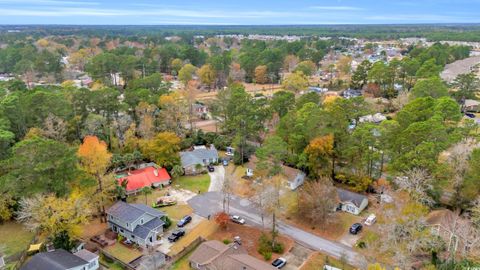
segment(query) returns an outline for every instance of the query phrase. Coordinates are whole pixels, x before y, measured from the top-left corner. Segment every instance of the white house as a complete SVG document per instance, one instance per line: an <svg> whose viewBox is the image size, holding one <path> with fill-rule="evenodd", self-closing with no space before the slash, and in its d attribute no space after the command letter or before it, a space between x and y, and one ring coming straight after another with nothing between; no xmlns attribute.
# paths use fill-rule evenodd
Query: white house
<svg viewBox="0 0 480 270"><path fill-rule="evenodd" d="M359 215L368 205L368 200L367 196L349 191L344 189L338 188L337 187L337 192L339 200L339 204L337 208L345 212L347 212L355 215Z"/></svg>
<svg viewBox="0 0 480 270"><path fill-rule="evenodd" d="M294 190L295 190L303 184L305 180L306 174L303 172L297 169L291 167L285 166L283 166L283 170L285 175L287 178L287 184L289 189Z"/></svg>

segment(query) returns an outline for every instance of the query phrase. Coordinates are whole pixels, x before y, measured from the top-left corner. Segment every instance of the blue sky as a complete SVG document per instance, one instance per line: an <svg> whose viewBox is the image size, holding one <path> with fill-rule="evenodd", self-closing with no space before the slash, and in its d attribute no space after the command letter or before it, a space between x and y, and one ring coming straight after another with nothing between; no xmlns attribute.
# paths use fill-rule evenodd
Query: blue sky
<svg viewBox="0 0 480 270"><path fill-rule="evenodd" d="M113 0L0 0L0 24L85 24L150 25L192 24L205 25L256 25L307 24L384 24L415 23L480 23L480 0L346 0L332 0L328 1L318 0L217 0L172 0L168 1L160 0L133 0L127 1Z"/></svg>

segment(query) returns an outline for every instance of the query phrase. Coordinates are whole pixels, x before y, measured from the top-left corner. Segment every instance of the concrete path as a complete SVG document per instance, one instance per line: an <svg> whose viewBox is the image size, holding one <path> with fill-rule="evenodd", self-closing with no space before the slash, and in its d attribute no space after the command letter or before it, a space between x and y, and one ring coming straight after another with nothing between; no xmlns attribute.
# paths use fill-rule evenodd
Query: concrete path
<svg viewBox="0 0 480 270"><path fill-rule="evenodd" d="M225 168L222 166L215 166L215 171L213 172L209 172L210 180L210 185L208 191L211 192L215 191L220 192L222 189L225 177Z"/></svg>

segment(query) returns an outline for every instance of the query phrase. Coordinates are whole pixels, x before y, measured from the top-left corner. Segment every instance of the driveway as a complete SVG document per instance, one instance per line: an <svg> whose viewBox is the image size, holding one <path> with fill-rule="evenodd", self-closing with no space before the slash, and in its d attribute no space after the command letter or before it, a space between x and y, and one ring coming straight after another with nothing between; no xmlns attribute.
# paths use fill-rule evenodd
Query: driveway
<svg viewBox="0 0 480 270"><path fill-rule="evenodd" d="M345 257L350 265L363 269L366 268L367 262L364 256L356 252L351 248L345 245L325 239L280 221L277 224L277 228L280 233L290 237L300 244L311 249L320 251L336 258ZM248 200L234 196L231 197L230 204L230 214L237 214L242 216L246 221L247 225L263 228L263 224L268 228L271 224L270 218L265 217L263 223L261 213L255 204ZM209 192L195 196L187 202L199 216L207 217L223 210L223 195L219 192Z"/></svg>
<svg viewBox="0 0 480 270"><path fill-rule="evenodd" d="M224 182L225 174L225 170L224 166L215 166L215 171L213 172L209 172L210 180L210 185L208 191L210 192L217 191L221 191Z"/></svg>

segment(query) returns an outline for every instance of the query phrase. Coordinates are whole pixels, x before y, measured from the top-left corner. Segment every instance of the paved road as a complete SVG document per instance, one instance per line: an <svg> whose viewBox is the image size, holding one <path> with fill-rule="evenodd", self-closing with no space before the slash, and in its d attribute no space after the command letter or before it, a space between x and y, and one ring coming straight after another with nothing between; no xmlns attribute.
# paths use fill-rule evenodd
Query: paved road
<svg viewBox="0 0 480 270"><path fill-rule="evenodd" d="M320 251L336 258L345 257L350 264L365 270L367 264L365 258L360 254L356 252L351 248L342 244L325 239L295 227L278 221L277 225L278 231L282 234L287 235L293 239L298 243L312 249ZM199 216L207 217L223 210L223 195L219 192L209 192L195 196L187 202ZM262 227L261 213L258 209L255 204L248 200L233 196L230 202L230 214L237 214L242 216L246 220L246 224L258 227ZM270 226L271 221L265 217L265 227Z"/></svg>
<svg viewBox="0 0 480 270"><path fill-rule="evenodd" d="M215 171L213 172L209 172L210 180L210 185L208 191L210 192L217 191L221 191L223 186L225 174L225 168L222 166L215 166Z"/></svg>

